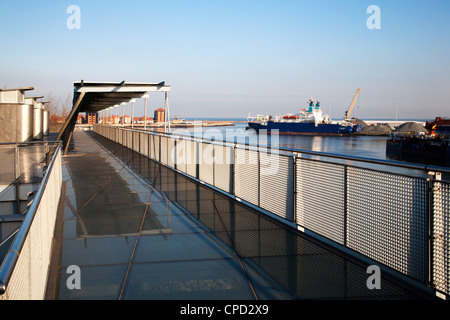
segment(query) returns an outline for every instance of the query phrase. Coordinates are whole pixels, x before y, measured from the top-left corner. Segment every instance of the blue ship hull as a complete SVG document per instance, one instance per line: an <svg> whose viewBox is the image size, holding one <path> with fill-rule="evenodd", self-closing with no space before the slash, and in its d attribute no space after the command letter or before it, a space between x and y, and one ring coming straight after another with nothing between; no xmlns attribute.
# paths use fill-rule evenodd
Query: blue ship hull
<svg viewBox="0 0 450 320"><path fill-rule="evenodd" d="M268 121L266 126L258 122L249 122L249 127L259 132L261 130L267 130L268 135L273 130L278 130L279 134L311 135L336 135L341 136L346 135L350 135L361 130L361 125L356 125L348 126L333 123L329 123L319 124L316 126L314 122L280 122Z"/></svg>

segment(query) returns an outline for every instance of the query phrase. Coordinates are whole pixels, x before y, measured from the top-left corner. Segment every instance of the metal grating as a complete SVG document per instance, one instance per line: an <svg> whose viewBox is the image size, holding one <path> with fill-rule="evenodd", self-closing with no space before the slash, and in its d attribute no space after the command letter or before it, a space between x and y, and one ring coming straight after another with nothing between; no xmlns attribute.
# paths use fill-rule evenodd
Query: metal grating
<svg viewBox="0 0 450 320"><path fill-rule="evenodd" d="M145 133L140 133L140 153L146 156L148 156L148 139L149 135Z"/></svg>
<svg viewBox="0 0 450 320"><path fill-rule="evenodd" d="M61 164L61 154L59 150L54 159L54 163L45 186L42 196L36 207L36 211L27 213L35 215L25 236L23 244L18 252L14 250L15 253L19 255L6 291L4 295L0 296L0 300L40 300L44 297L47 281L48 269L51 257L51 249L57 209L61 190L62 179Z"/></svg>
<svg viewBox="0 0 450 320"><path fill-rule="evenodd" d="M185 173L195 178L197 178L197 168L198 160L197 156L198 148L198 144L197 142L184 140L187 148L186 157L186 169Z"/></svg>
<svg viewBox="0 0 450 320"><path fill-rule="evenodd" d="M259 205L259 175L258 152L254 150L250 150L246 149L236 148L235 151L235 195L238 197L255 205Z"/></svg>
<svg viewBox="0 0 450 320"><path fill-rule="evenodd" d="M214 185L214 144L202 143L199 146L199 164L200 162L199 171L199 179L211 185Z"/></svg>
<svg viewBox="0 0 450 320"><path fill-rule="evenodd" d="M122 144L123 138L123 130L119 128L117 130L117 143Z"/></svg>
<svg viewBox="0 0 450 320"><path fill-rule="evenodd" d="M127 130L126 133L126 146L130 149L132 149L133 137L132 133L134 132Z"/></svg>
<svg viewBox="0 0 450 320"><path fill-rule="evenodd" d="M118 137L119 131L117 130L113 130L113 141L116 142L118 141Z"/></svg>
<svg viewBox="0 0 450 320"><path fill-rule="evenodd" d="M176 140L168 137L167 140L167 165L174 169L175 166L175 161L176 153L175 144Z"/></svg>
<svg viewBox="0 0 450 320"><path fill-rule="evenodd" d="M293 157L286 156L282 156L276 153L272 154L260 152L260 180L260 206L264 209L290 221L294 221L294 161Z"/></svg>
<svg viewBox="0 0 450 320"><path fill-rule="evenodd" d="M434 232L433 237L433 260L434 264L433 273L433 283L436 289L450 296L450 182L433 181L433 204L432 208L433 212L433 228Z"/></svg>
<svg viewBox="0 0 450 320"><path fill-rule="evenodd" d="M233 152L233 148L221 145L214 145L214 185L218 188L227 192L231 192L232 188L232 174Z"/></svg>
<svg viewBox="0 0 450 320"><path fill-rule="evenodd" d="M182 172L186 173L187 152L186 147L187 149L187 141L182 139L176 141L175 158L176 169Z"/></svg>
<svg viewBox="0 0 450 320"><path fill-rule="evenodd" d="M127 130L123 129L122 130L122 143L120 143L124 146L128 145L127 144Z"/></svg>
<svg viewBox="0 0 450 320"><path fill-rule="evenodd" d="M427 210L427 181L424 179L404 176L366 169L348 167L348 247L353 249L394 269L417 280L425 281L427 277L425 268L427 264L426 242L427 228L426 214Z"/></svg>
<svg viewBox="0 0 450 320"><path fill-rule="evenodd" d="M163 136L160 136L160 162L166 165L168 164L168 138Z"/></svg>
<svg viewBox="0 0 450 320"><path fill-rule="evenodd" d="M133 148L132 148L134 151L139 153L140 152L139 147L140 147L139 136L139 132L134 132L133 130Z"/></svg>
<svg viewBox="0 0 450 320"><path fill-rule="evenodd" d="M123 134L124 130L122 129L118 129L118 134L119 132L118 137L118 143L122 145L123 145Z"/></svg>
<svg viewBox="0 0 450 320"><path fill-rule="evenodd" d="M153 160L159 161L159 136L151 135L149 137L149 157Z"/></svg>
<svg viewBox="0 0 450 320"><path fill-rule="evenodd" d="M345 170L344 166L340 165L298 158L296 162L296 220L297 224L319 234L339 243L344 245L345 226L344 215L345 191Z"/></svg>
<svg viewBox="0 0 450 320"><path fill-rule="evenodd" d="M120 139L119 137L120 144L124 146L125 144L126 139L125 134L125 129L120 129Z"/></svg>

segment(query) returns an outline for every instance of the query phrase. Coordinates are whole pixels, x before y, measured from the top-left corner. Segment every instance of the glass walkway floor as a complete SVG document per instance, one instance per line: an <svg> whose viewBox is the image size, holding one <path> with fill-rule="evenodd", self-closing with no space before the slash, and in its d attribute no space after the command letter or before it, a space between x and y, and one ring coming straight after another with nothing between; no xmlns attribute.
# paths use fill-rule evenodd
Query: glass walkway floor
<svg viewBox="0 0 450 320"><path fill-rule="evenodd" d="M92 132L74 131L73 147L63 161L63 189L57 224L55 244L47 289L46 299L122 300L266 300L319 299L425 299L431 297L385 275L381 276L381 289L369 290L366 283L369 276L366 272L368 265L355 260L296 230L292 230L276 221L220 193ZM69 284L73 279L71 266L79 267L79 288L72 288Z"/></svg>

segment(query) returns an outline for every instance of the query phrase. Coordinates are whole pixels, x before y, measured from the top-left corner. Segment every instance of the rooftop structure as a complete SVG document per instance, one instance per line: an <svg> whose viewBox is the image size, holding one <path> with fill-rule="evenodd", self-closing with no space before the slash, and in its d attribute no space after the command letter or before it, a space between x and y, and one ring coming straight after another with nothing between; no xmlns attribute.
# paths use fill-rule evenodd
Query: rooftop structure
<svg viewBox="0 0 450 320"><path fill-rule="evenodd" d="M164 83L166 82L154 83L129 83L124 81L120 82L88 82L83 80L74 83L74 88L73 107L61 130L58 135L57 139L63 141L64 152L67 152L67 148L73 132L76 123L77 117L80 112L104 112L120 105L122 106L122 117L124 114L124 108L127 103L131 103L134 112L134 102L138 99L145 99L146 106L149 93L160 92L165 93L165 98L166 120L169 116L168 93L172 88ZM135 118L133 113L132 118Z"/></svg>
<svg viewBox="0 0 450 320"><path fill-rule="evenodd" d="M21 87L19 88L10 88L0 89L0 103L18 103L23 104L25 101L25 92L34 90L34 88L32 87Z"/></svg>

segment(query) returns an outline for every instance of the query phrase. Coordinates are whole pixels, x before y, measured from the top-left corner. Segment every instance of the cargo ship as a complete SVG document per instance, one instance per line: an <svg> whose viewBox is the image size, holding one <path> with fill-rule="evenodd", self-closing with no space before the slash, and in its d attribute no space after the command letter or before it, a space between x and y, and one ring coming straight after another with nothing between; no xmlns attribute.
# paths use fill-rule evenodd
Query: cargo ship
<svg viewBox="0 0 450 320"><path fill-rule="evenodd" d="M248 125L247 129L254 129L257 133L264 129L269 135L273 130L280 134L307 135L324 135L343 136L352 134L361 131L361 125L353 123L350 119L350 115L359 92L359 88L349 109L342 121L332 121L327 114L323 114L318 101L315 102L311 97L308 102L308 108L300 110L300 114L288 114L283 116L279 115L275 117L268 115L258 115L255 117L247 116Z"/></svg>

